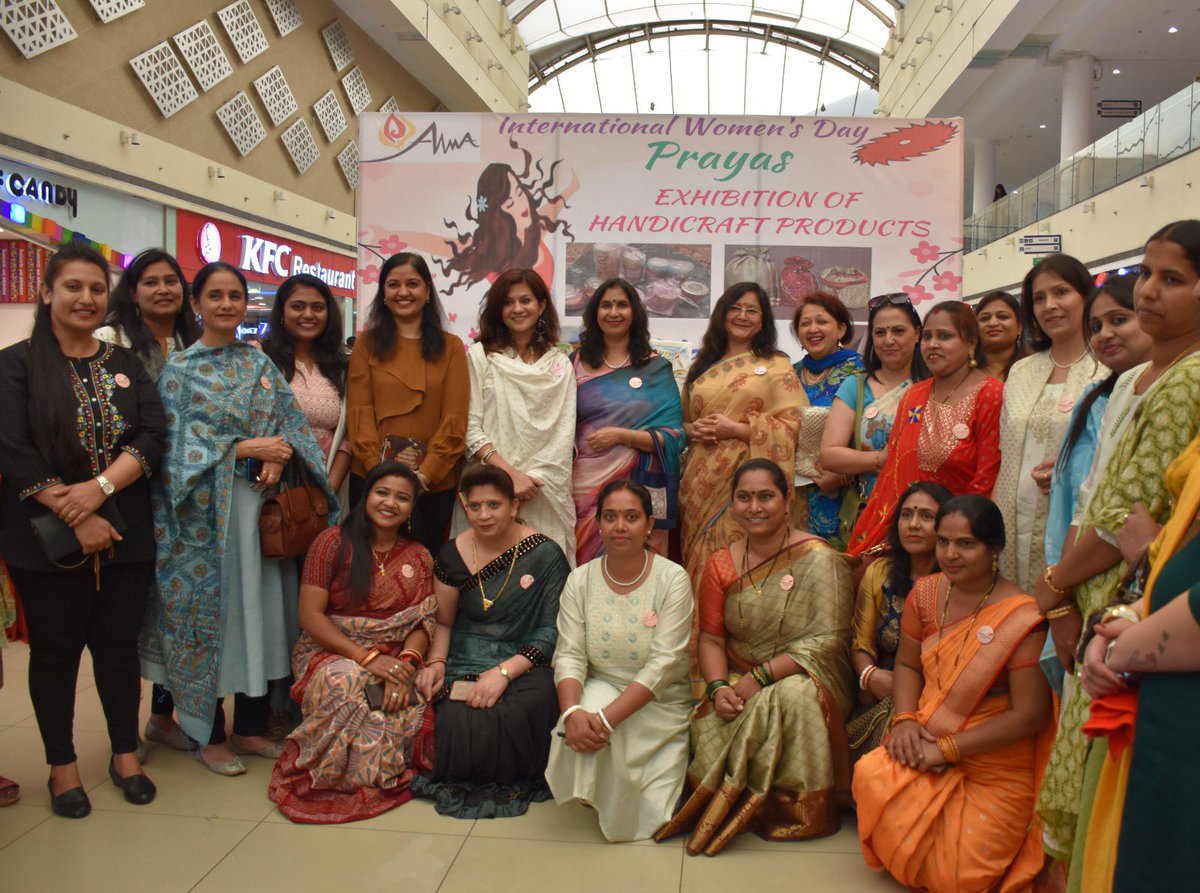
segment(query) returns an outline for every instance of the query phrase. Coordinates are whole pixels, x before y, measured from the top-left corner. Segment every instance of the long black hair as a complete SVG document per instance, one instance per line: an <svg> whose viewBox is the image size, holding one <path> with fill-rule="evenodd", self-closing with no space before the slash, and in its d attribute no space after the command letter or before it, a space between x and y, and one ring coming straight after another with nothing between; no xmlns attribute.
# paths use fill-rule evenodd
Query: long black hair
<svg viewBox="0 0 1200 893"><path fill-rule="evenodd" d="M1074 414L1056 460L1055 475L1061 475L1072 450L1086 428L1090 409L1100 396L1110 396L1121 373L1112 370L1109 376L1082 396L1076 406ZM1086 299L1083 317L1084 337L1090 339L1090 321L1092 306L1101 295L1106 294L1132 313L1134 308L1133 290L1138 277L1135 273L1110 277L1100 286L1093 289Z"/></svg>
<svg viewBox="0 0 1200 893"><path fill-rule="evenodd" d="M381 361L388 361L397 349L398 331L396 320L385 302L385 285L391 271L400 266L411 266L426 285L428 297L422 312L420 335L421 357L427 362L438 361L445 351L444 324L444 313L427 263L421 255L411 252L400 252L389 257L384 263L379 273L377 290L369 308L367 328L363 334L374 356Z"/></svg>
<svg viewBox="0 0 1200 893"><path fill-rule="evenodd" d="M1023 279L1021 291L1021 306L1023 327L1027 340L1034 351L1048 350L1053 342L1040 327L1034 314L1033 287L1034 281L1039 274L1050 273L1058 276L1080 295L1086 297L1094 287L1094 279L1083 263L1073 256L1062 254L1052 254L1042 259L1029 270Z"/></svg>
<svg viewBox="0 0 1200 893"><path fill-rule="evenodd" d="M295 339L286 330L283 320L286 303L297 288L306 287L316 290L324 300L326 307L326 326L312 345L312 355L322 375L334 384L340 397L345 395L347 359L343 342L343 328L340 308L327 284L311 274L298 274L289 277L279 286L270 315L267 337L262 344L262 349L281 371L289 384L295 375Z"/></svg>
<svg viewBox="0 0 1200 893"><path fill-rule="evenodd" d="M28 368L29 394L28 417L35 444L42 454L49 457L56 472L68 483L84 480L92 474L90 460L82 445L76 426L76 412L78 403L70 373L70 366L53 331L50 304L39 299L35 312L28 350ZM71 242L62 246L48 261L43 277L45 290L51 291L67 263L78 262L92 264L102 272L105 286L109 284L109 267L103 257L87 243Z"/></svg>
<svg viewBox="0 0 1200 893"><path fill-rule="evenodd" d="M558 316L547 285L535 270L514 268L501 273L490 286L483 300L479 317L477 342L483 345L486 353L498 352L514 346L512 336L503 320L504 305L512 288L523 283L528 288L541 307L540 317L536 324L529 347L538 359L556 345L560 332Z"/></svg>
<svg viewBox="0 0 1200 893"><path fill-rule="evenodd" d="M369 472L364 483L364 496L341 523L341 535L334 562L335 573L342 575L350 595L351 604L361 605L369 599L372 582L377 571L372 549L374 528L366 512L367 498L378 481L385 477L396 476L404 478L411 485L414 505L421 488L417 474L405 464L392 460L388 460L377 465Z"/></svg>
<svg viewBox="0 0 1200 893"><path fill-rule="evenodd" d="M904 598L909 594L915 582L912 578L912 564L911 555L904 549L899 529L902 509L909 498L916 493L922 493L932 498L937 504L939 509L951 499L953 494L946 487L931 481L918 481L907 488L898 500L887 533L887 542L891 550L890 555L891 563L888 576L888 583L895 598ZM936 558L931 572L937 572Z"/></svg>
<svg viewBox="0 0 1200 893"><path fill-rule="evenodd" d="M157 263L167 263L177 276L181 287L183 300L174 322L174 334L181 340L184 347L189 346L199 338L200 331L189 303L188 284L180 265L174 256L162 249L150 248L139 253L124 271L111 291L108 310L105 323L121 330L129 340L133 351L143 357L160 350L157 340L142 318L136 299L137 287L149 267Z"/></svg>
<svg viewBox="0 0 1200 893"><path fill-rule="evenodd" d="M592 368L598 368L604 360L604 337L598 322L598 306L603 297L611 288L618 288L625 294L632 308L632 320L629 332L629 362L634 366L641 366L649 360L652 353L647 313L636 289L625 279L614 277L601 283L587 302L582 315L583 322L579 344L579 354L584 363Z"/></svg>
<svg viewBox="0 0 1200 893"><path fill-rule="evenodd" d="M883 300L871 307L869 311L866 333L861 354L866 372L868 376L878 372L882 365L882 360L875 352L873 344L873 327L877 313L885 309L896 309L904 312L917 334L910 365L910 378L913 383L929 378L930 374L923 359L920 348L920 334L922 330L922 321L907 295L902 292L881 296ZM891 301L893 297L904 300Z"/></svg>
<svg viewBox="0 0 1200 893"><path fill-rule="evenodd" d="M761 310L762 328L752 341L750 347L755 356L766 358L781 354L777 347L777 334L775 321L768 296L761 286L754 282L740 282L729 286L717 301L713 309L707 329L703 337L700 348L687 373L685 386L689 387L697 379L722 359L728 346L727 317L730 308L745 294L752 293L756 296Z"/></svg>
<svg viewBox="0 0 1200 893"><path fill-rule="evenodd" d="M953 497L942 504L936 516L935 526L940 526L941 521L947 516L959 514L966 518L973 537L997 554L1006 546L1006 535L1002 513L996 504L989 498L976 494L961 494Z"/></svg>

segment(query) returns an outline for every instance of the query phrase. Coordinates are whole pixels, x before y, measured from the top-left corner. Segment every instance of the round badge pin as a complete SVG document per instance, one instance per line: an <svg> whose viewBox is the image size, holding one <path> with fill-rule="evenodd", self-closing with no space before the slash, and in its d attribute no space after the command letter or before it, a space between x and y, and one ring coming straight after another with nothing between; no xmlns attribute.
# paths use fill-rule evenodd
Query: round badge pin
<svg viewBox="0 0 1200 893"><path fill-rule="evenodd" d="M1060 413L1070 412L1075 405L1076 401L1072 398L1063 398L1057 403L1057 408Z"/></svg>
<svg viewBox="0 0 1200 893"><path fill-rule="evenodd" d="M994 629L989 625L985 624L978 629L976 633L976 638L980 643L985 645L991 642L994 638Z"/></svg>
<svg viewBox="0 0 1200 893"><path fill-rule="evenodd" d="M631 378L629 382L629 386L633 389L639 389L643 386L643 382L641 378L635 376Z"/></svg>
<svg viewBox="0 0 1200 893"><path fill-rule="evenodd" d="M872 405L865 410L863 414L868 420L872 420L877 417L879 411L878 407Z"/></svg>
<svg viewBox="0 0 1200 893"><path fill-rule="evenodd" d="M794 585L794 577L790 574L785 574L780 581L780 588L784 591L790 591Z"/></svg>
<svg viewBox="0 0 1200 893"><path fill-rule="evenodd" d="M964 440L970 435L970 428L964 423L958 423L953 426L952 432L954 437L959 440Z"/></svg>
<svg viewBox="0 0 1200 893"><path fill-rule="evenodd" d="M657 626L658 616L656 612L652 610L648 610L643 614L642 621L643 626L649 628L653 628Z"/></svg>
<svg viewBox="0 0 1200 893"><path fill-rule="evenodd" d="M131 381L128 376L122 373L119 373L114 376L114 380L117 385L122 388L129 388L131 385Z"/></svg>
<svg viewBox="0 0 1200 893"><path fill-rule="evenodd" d="M755 375L765 375L768 371L766 365L759 365L755 366L753 370Z"/></svg>
<svg viewBox="0 0 1200 893"><path fill-rule="evenodd" d="M404 577L410 579L415 575L415 570L412 566L408 564L404 564L401 569L401 572Z"/></svg>
<svg viewBox="0 0 1200 893"><path fill-rule="evenodd" d="M523 589L527 589L534 584L534 577L530 574L524 574L520 579L520 584Z"/></svg>
<svg viewBox="0 0 1200 893"><path fill-rule="evenodd" d="M260 383L263 388L269 390L273 387L272 383L270 378L264 375L260 379Z"/></svg>
<svg viewBox="0 0 1200 893"><path fill-rule="evenodd" d="M561 377L563 373L563 369L561 364L557 361L551 365L550 371L555 378Z"/></svg>

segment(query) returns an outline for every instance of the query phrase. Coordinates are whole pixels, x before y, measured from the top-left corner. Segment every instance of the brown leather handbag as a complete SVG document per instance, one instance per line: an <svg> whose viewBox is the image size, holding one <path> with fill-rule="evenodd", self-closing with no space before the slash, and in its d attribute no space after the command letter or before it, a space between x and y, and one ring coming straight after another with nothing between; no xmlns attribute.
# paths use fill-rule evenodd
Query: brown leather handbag
<svg viewBox="0 0 1200 893"><path fill-rule="evenodd" d="M328 504L324 488L309 478L301 462L290 463L289 469L295 469L294 483L284 483L288 475L283 476L277 493L264 499L260 512L259 527L262 555L268 558L279 559L303 556L317 536L328 527Z"/></svg>

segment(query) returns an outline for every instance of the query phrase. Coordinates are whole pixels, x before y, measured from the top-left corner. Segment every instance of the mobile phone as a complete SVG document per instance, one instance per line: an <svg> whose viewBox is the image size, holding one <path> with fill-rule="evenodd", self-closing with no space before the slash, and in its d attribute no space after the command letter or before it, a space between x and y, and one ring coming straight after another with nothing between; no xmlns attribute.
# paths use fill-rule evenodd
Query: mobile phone
<svg viewBox="0 0 1200 893"><path fill-rule="evenodd" d="M263 461L258 459L250 458L246 460L246 478L251 483L258 483L262 473L263 467Z"/></svg>
<svg viewBox="0 0 1200 893"><path fill-rule="evenodd" d="M369 682L364 685L364 695L369 709L373 711L382 710L384 701L385 683L381 682ZM411 687L408 706L414 706L421 702L415 686Z"/></svg>

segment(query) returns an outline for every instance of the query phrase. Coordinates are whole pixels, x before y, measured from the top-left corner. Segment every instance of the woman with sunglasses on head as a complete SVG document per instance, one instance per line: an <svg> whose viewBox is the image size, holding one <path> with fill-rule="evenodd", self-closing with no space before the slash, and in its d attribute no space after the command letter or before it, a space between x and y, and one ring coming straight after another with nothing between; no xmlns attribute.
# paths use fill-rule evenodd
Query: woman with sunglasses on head
<svg viewBox="0 0 1200 893"><path fill-rule="evenodd" d="M283 374L300 406L324 455L330 489L337 493L347 479L353 454L345 435L346 356L343 348L341 308L326 283L310 274L298 274L288 278L279 286L270 316L268 334L261 347Z"/></svg>
<svg viewBox="0 0 1200 893"><path fill-rule="evenodd" d="M886 870L904 886L936 893L957 893L964 890L1030 890L1045 861L1033 823L1040 736L1051 718L1052 695L1037 665L1046 629L1033 598L999 573L999 556L1007 543L1000 512L991 500L972 494L954 497L941 506L936 517L936 560L942 572L918 579L905 601L893 682L895 710L887 740L856 763L852 785L862 851L870 868Z"/></svg>
<svg viewBox="0 0 1200 893"><path fill-rule="evenodd" d="M678 526L678 490L684 438L679 389L670 363L651 350L647 315L636 289L619 277L602 282L584 308L579 350L572 357L578 387L575 450L572 485L576 511L576 559L581 566L604 551L597 507L598 494L613 480L631 479L648 486L661 504L656 509L650 547L658 554L666 557L669 531Z"/></svg>
<svg viewBox="0 0 1200 893"><path fill-rule="evenodd" d="M1020 301L1005 291L994 291L984 296L974 307L980 330L980 355L977 359L981 369L1004 383L1014 363L1028 355Z"/></svg>
<svg viewBox="0 0 1200 893"><path fill-rule="evenodd" d="M236 337L246 315L248 288L243 274L229 263L215 262L200 269L193 283L191 305L204 325L201 338L185 351L172 354L158 381L168 421L167 451L155 501L154 528L159 547L156 588L149 607L141 641L142 675L170 691L181 729L200 745L194 755L213 773L230 776L247 772L237 752L276 759L283 747L268 737L269 683L289 676L291 645L296 636L297 567L293 560L264 557L258 521L265 491L278 486L289 462L299 461L310 480L321 484L332 520L338 516L338 500L326 485L325 457L285 379L268 356ZM232 741L227 737L222 699L235 695Z"/></svg>
<svg viewBox="0 0 1200 893"><path fill-rule="evenodd" d="M1006 381L1000 423L1001 465L992 497L1003 513L1010 544L1002 557L1002 572L1028 591L1045 567L1044 545L1052 471L1075 404L1085 388L1102 377L1105 370L1090 353L1083 324L1086 299L1093 286L1090 273L1076 258L1056 253L1040 261L1026 274L1022 286L1022 308L1025 327L1036 353L1013 364Z"/></svg>
<svg viewBox="0 0 1200 893"><path fill-rule="evenodd" d="M810 404L802 410L796 460L798 497L794 506L797 524L828 540L834 540L839 534L839 516L845 489L852 484L849 476L823 467L819 460L822 433L837 393L844 381L854 378L863 368L862 359L848 345L854 342L854 326L848 310L836 296L817 292L803 299L792 320L792 331L806 353L794 367Z"/></svg>
<svg viewBox="0 0 1200 893"><path fill-rule="evenodd" d="M574 567L576 551L575 534L576 512L571 490L576 417L576 384L570 359L558 345L559 320L546 283L533 269L511 269L497 277L488 291L479 318L479 336L466 354L471 386L466 436L466 454L480 463L498 467L511 478L524 521L557 544ZM453 532L457 537L469 524L461 507L455 509Z"/></svg>
<svg viewBox="0 0 1200 893"><path fill-rule="evenodd" d="M917 482L910 486L899 499L888 533L889 555L873 561L863 574L856 601L851 659L858 680L859 706L855 716L847 723L847 735L853 759L857 759L881 744L892 717L895 661L900 639L900 623L905 601L916 580L938 571L935 549L937 539L935 525L937 511L953 496L947 489L933 482Z"/></svg>
<svg viewBox="0 0 1200 893"><path fill-rule="evenodd" d="M79 770L73 732L79 665L85 647L89 651L112 750L107 773L129 803L143 806L155 798L156 788L143 772L138 754L138 635L154 578L155 549L148 478L160 468L165 436L164 412L150 376L134 352L96 339L93 333L105 316L109 293L109 266L87 243L72 242L57 250L46 264L30 337L0 351L0 552L23 602L29 637L29 692L50 773L48 787L52 812L66 818L83 818L92 810ZM36 530L60 532L67 548L52 551Z"/></svg>
<svg viewBox="0 0 1200 893"><path fill-rule="evenodd" d="M886 448L900 399L912 382L925 379L929 375L918 349L922 323L907 294L901 292L877 296L869 301L868 336L864 343L862 360L866 371L846 378L839 387L822 434L820 458L823 469L849 477L854 488L845 498L851 502L849 515L843 501L838 533L833 541L840 549L845 547L862 505L871 494L879 471L887 457Z"/></svg>
<svg viewBox="0 0 1200 893"><path fill-rule="evenodd" d="M767 295L757 283L745 282L731 285L717 301L701 346L688 372L683 392L684 425L688 443L680 489L681 499L683 556L694 588L698 587L710 556L744 535L729 509L729 477L732 471L750 458L765 458L777 463L792 480L800 410L808 401L787 356L777 349L776 325ZM698 631L697 620L693 622L693 641Z"/></svg>
<svg viewBox="0 0 1200 893"><path fill-rule="evenodd" d="M400 462L380 462L366 477L364 497L344 522L319 534L308 552L300 594L300 622L304 631L293 652L293 697L303 708L303 722L289 735L272 775L268 795L293 822L330 825L374 817L412 798L409 783L416 772L430 770L433 747L432 708L414 695L414 683L433 633L436 608L433 592L432 560L426 548L401 533L412 512L420 486L415 472ZM367 685L379 687L379 701L373 701Z"/></svg>
<svg viewBox="0 0 1200 893"><path fill-rule="evenodd" d="M595 808L603 835L611 842L648 839L670 815L682 791L688 751L688 717L692 702L688 674L688 649L694 600L686 570L648 548L655 518L649 490L632 480L617 480L603 487L597 511L606 554L577 568L568 579L561 596L554 670L561 716L551 743L546 779L558 804L579 800Z"/></svg>
<svg viewBox="0 0 1200 893"><path fill-rule="evenodd" d="M1120 530L1139 519L1152 526L1167 520L1171 501L1163 479L1166 469L1200 431L1200 257L1200 220L1180 220L1160 228L1147 242L1133 297L1139 326L1152 338L1150 364L1124 373L1133 378L1132 399L1126 403L1128 419L1114 420L1113 431L1121 431L1092 491L1085 489L1086 507L1079 508L1075 539L1064 548L1061 558L1038 578L1034 594L1049 620L1058 657L1072 681L1066 683L1057 732L1038 800L1038 810L1044 821L1046 850L1057 859L1070 860L1076 842L1089 745L1079 731L1088 713L1091 698L1075 683L1075 654L1084 623L1121 597L1128 566L1116 544ZM1106 413L1113 413L1120 386L1116 385Z"/></svg>
<svg viewBox="0 0 1200 893"><path fill-rule="evenodd" d="M793 840L833 834L840 826L839 801L845 797L846 761L843 719L851 705L848 645L853 604L852 575L845 559L822 539L794 528L789 522L793 486L776 464L757 458L736 469L730 489L731 510L746 536L710 558L698 595L701 618L700 664L706 684L705 697L691 724L692 759L688 771L691 795L655 837L659 841L692 828L686 847L689 855L716 855L740 833L752 830L767 840Z"/></svg>
<svg viewBox="0 0 1200 893"><path fill-rule="evenodd" d="M960 301L942 301L927 312L921 336L921 354L932 377L911 385L902 397L887 445L887 456L872 493L860 515L846 551L856 556L883 544L898 498L914 480L933 480L954 493L991 494L1000 464L998 424L1004 385L977 368L978 326L973 310Z"/></svg>
<svg viewBox="0 0 1200 893"><path fill-rule="evenodd" d="M410 520L413 537L434 555L444 542L452 516L460 462L465 446L470 382L461 339L444 330L443 312L428 264L422 256L408 251L390 256L382 265L377 292L370 306L366 329L355 343L350 359L346 391L347 439L354 453L351 469L351 502L356 504L362 478L383 459L388 443L405 448L386 452L414 467L423 486Z"/></svg>

